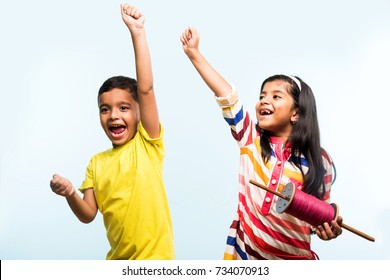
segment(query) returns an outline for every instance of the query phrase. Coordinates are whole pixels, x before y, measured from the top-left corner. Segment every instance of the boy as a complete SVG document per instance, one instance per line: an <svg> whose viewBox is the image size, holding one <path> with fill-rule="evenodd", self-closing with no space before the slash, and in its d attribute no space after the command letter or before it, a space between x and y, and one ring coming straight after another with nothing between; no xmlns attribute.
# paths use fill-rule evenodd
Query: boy
<svg viewBox="0 0 390 280"><path fill-rule="evenodd" d="M162 176L164 152L163 137L164 131L160 124L153 86L153 80L151 62L144 25L144 14L135 7L122 3L121 8L122 19L130 31L133 43L135 58L137 82L133 79L121 76L113 77L104 82L99 91L98 98L101 126L112 143L113 148L93 156L86 171L86 177L82 185L79 189L83 194L83 199L78 195L70 181L56 174L50 182L51 189L57 194L65 197L71 209L81 222L88 223L94 220L98 209L102 214L107 233L107 237L111 248L106 257L108 259L174 259L174 245L171 218Z"/></svg>

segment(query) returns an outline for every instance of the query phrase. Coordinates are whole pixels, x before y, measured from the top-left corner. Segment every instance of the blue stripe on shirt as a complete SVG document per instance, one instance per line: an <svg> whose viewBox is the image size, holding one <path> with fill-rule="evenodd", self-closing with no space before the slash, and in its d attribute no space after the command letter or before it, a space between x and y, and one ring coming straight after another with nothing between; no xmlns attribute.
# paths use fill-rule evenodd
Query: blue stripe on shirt
<svg viewBox="0 0 390 280"><path fill-rule="evenodd" d="M234 246L235 249L238 254L242 260L247 260L248 258L247 254L244 252L236 242L236 238L234 237L228 236L227 241L227 245Z"/></svg>
<svg viewBox="0 0 390 280"><path fill-rule="evenodd" d="M239 111L234 117L235 118L228 118L224 117L225 121L230 125L235 125L240 122L243 118L244 116L243 107L242 105Z"/></svg>
<svg viewBox="0 0 390 280"><path fill-rule="evenodd" d="M303 166L308 167L309 165L308 166L308 162L304 157L300 157L302 167ZM293 157L290 157L288 161L292 163L293 163L293 159L292 159ZM299 163L299 157L294 157L295 158L298 160Z"/></svg>

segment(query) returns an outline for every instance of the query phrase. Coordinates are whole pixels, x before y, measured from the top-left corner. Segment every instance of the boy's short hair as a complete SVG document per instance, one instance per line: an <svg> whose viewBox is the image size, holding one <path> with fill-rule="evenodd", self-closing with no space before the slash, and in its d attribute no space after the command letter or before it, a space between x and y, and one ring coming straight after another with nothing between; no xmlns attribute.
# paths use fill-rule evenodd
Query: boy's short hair
<svg viewBox="0 0 390 280"><path fill-rule="evenodd" d="M129 91L135 101L138 102L137 85L137 83L135 79L124 76L113 76L105 81L100 88L98 92L98 100L100 96L100 95L106 92L116 88Z"/></svg>

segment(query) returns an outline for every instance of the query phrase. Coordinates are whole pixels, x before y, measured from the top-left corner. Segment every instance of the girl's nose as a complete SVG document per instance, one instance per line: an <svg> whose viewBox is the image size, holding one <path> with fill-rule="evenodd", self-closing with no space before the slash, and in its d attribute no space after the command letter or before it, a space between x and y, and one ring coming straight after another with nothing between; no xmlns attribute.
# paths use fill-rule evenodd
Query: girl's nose
<svg viewBox="0 0 390 280"><path fill-rule="evenodd" d="M268 99L265 97L264 97L260 100L260 104L269 104L270 103Z"/></svg>

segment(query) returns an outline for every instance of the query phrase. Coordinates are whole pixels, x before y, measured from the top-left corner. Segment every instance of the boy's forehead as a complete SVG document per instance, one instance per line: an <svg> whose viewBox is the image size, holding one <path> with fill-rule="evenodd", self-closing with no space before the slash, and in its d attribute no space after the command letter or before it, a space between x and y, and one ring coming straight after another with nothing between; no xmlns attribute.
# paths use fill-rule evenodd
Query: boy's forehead
<svg viewBox="0 0 390 280"><path fill-rule="evenodd" d="M98 100L98 104L115 102L116 103L121 101L126 102L135 102L135 101L131 93L127 90L116 88L113 89L105 92L99 95Z"/></svg>

